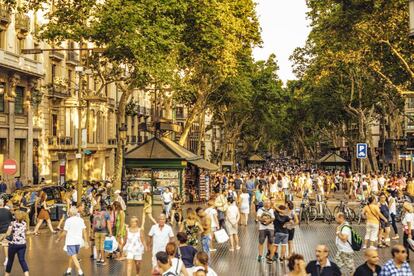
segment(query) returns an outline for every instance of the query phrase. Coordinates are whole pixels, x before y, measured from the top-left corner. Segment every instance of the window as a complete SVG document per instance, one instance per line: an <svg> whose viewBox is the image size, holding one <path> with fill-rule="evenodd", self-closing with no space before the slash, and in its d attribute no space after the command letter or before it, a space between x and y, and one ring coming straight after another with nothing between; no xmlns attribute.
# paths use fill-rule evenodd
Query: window
<svg viewBox="0 0 414 276"><path fill-rule="evenodd" d="M407 103L407 108L414 109L414 97L409 97L406 99Z"/></svg>
<svg viewBox="0 0 414 276"><path fill-rule="evenodd" d="M68 82L68 90L71 90L72 84L73 71L70 69L68 69L68 76L67 74Z"/></svg>
<svg viewBox="0 0 414 276"><path fill-rule="evenodd" d="M56 64L52 64L51 67L51 81L53 84L54 80L54 79L56 75Z"/></svg>
<svg viewBox="0 0 414 276"><path fill-rule="evenodd" d="M51 122L52 130L52 136L57 136L58 128L58 119L57 114L52 114L52 124Z"/></svg>
<svg viewBox="0 0 414 276"><path fill-rule="evenodd" d="M24 88L19 86L17 86L16 89L15 107L15 113L18 114L23 114L24 109L23 108L24 90Z"/></svg>
<svg viewBox="0 0 414 276"><path fill-rule="evenodd" d="M39 59L40 55L38 54L34 54L34 59L35 61L39 61ZM40 47L38 43L34 43L34 47L35 49L39 49Z"/></svg>

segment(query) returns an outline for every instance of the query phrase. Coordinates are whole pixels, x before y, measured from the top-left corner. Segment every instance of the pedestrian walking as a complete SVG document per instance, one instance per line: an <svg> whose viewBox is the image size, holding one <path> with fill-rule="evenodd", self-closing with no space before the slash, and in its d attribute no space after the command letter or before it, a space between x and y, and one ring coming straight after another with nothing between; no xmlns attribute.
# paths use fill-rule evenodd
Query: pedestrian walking
<svg viewBox="0 0 414 276"><path fill-rule="evenodd" d="M245 187L243 187L242 190L242 192L240 196L240 209L241 217L240 224L246 226L247 226L250 210L250 196Z"/></svg>
<svg viewBox="0 0 414 276"><path fill-rule="evenodd" d="M152 214L152 197L149 189L145 189L144 192L144 203L142 219L143 221L142 223L143 227L145 226L146 216L148 216L152 223L155 224L157 223Z"/></svg>
<svg viewBox="0 0 414 276"><path fill-rule="evenodd" d="M181 258L186 268L192 268L194 265L194 260L196 253L197 255L197 250L192 246L187 244L187 237L186 233L182 232L178 232L177 235L177 239L179 242L179 252L181 256Z"/></svg>
<svg viewBox="0 0 414 276"><path fill-rule="evenodd" d="M209 259L208 255L204 252L198 252L195 257L194 263L195 265L192 269L190 273L190 275L198 275L195 273L200 272L204 272L206 276L217 276L217 274L209 265Z"/></svg>
<svg viewBox="0 0 414 276"><path fill-rule="evenodd" d="M16 177L15 180L15 189L18 190L23 188L23 184L20 178L21 177Z"/></svg>
<svg viewBox="0 0 414 276"><path fill-rule="evenodd" d="M408 239L412 239L414 235L414 210L412 205L408 202L404 202L403 207L405 214L402 220L403 230L404 231L403 238L403 244L406 250L407 256L407 260L409 261L410 250L412 250L411 247L408 242Z"/></svg>
<svg viewBox="0 0 414 276"><path fill-rule="evenodd" d="M329 254L329 250L327 246L325 245L318 245L316 248L316 260L314 260L308 263L306 267L306 272L312 276L340 276L342 275L340 270L338 266L333 262L328 259Z"/></svg>
<svg viewBox="0 0 414 276"><path fill-rule="evenodd" d="M9 242L8 251L8 255L7 263L5 271L5 276L9 276L11 272L15 256L17 254L20 265L25 276L29 276L29 269L25 259L26 247L26 225L25 218L26 214L22 211L18 210L14 212L15 220L11 223L7 231L6 236L12 235Z"/></svg>
<svg viewBox="0 0 414 276"><path fill-rule="evenodd" d="M294 240L295 229L299 223L299 219L298 216L295 211L293 202L288 200L287 205L289 212L289 214L290 222L286 224L287 230L288 228L288 256L290 256L293 254L294 250L294 244L293 240Z"/></svg>
<svg viewBox="0 0 414 276"><path fill-rule="evenodd" d="M389 221L380 220L380 227L379 240L378 247L382 248L391 246L390 245L390 230L391 230ZM380 196L379 208L382 215L389 220L390 216L390 213L387 201L386 195L383 193L381 193Z"/></svg>
<svg viewBox="0 0 414 276"><path fill-rule="evenodd" d="M62 207L63 215L60 220L56 229L59 231L63 230L62 229L61 227L62 225L68 217L68 212L71 206L72 206L71 197L71 193L70 191L66 191L63 196L63 200L64 206Z"/></svg>
<svg viewBox="0 0 414 276"><path fill-rule="evenodd" d="M100 208L99 205L96 205L93 215L92 227L93 231L95 245L97 254L96 259L96 265L106 265L105 259L104 242L107 235L112 236L112 231L110 214L108 213L104 204Z"/></svg>
<svg viewBox="0 0 414 276"><path fill-rule="evenodd" d="M173 194L170 189L171 188L167 187L162 194L163 210L163 211L166 216L167 221L171 220L170 219L170 214L173 201Z"/></svg>
<svg viewBox="0 0 414 276"><path fill-rule="evenodd" d="M352 275L355 269L354 261L353 256L354 258L354 251L351 246L352 242L352 230L343 213L339 212L336 216L336 220L339 225L336 229L336 240L337 252L335 257L335 261L338 266L344 273L344 275Z"/></svg>
<svg viewBox="0 0 414 276"><path fill-rule="evenodd" d="M226 226L227 232L230 238L230 247L229 251L234 251L234 249L239 250L240 248L239 244L238 229L238 224L240 220L240 213L238 208L234 199L230 199L229 201L230 205L227 210L226 213Z"/></svg>
<svg viewBox="0 0 414 276"><path fill-rule="evenodd" d="M38 231L44 220L45 221L46 221L50 231L54 234L57 232L53 229L53 228L50 217L50 206L48 206L46 201L47 197L46 193L45 192L41 192L41 194L39 203L38 207L40 204L40 211L37 218L38 220L34 230L34 235L38 236L39 235Z"/></svg>
<svg viewBox="0 0 414 276"><path fill-rule="evenodd" d="M364 207L362 212L363 214L366 218L366 230L365 239L363 247L363 249L367 248L368 242L370 242L370 244L371 248L376 249L375 244L378 240L379 229L380 225L380 222L381 218L384 222L388 222L388 219L384 217L381 213L375 197L374 198L373 196L368 198L368 205Z"/></svg>
<svg viewBox="0 0 414 276"><path fill-rule="evenodd" d="M269 257L267 261L268 263L272 263L274 255L279 256L280 261L284 261L287 260L286 254L288 243L288 230L286 225L290 220L289 215L289 211L285 205L280 205L275 208L274 214L275 218L273 222L274 226L274 235L273 248ZM280 256L278 253L279 245L281 245L281 251Z"/></svg>
<svg viewBox="0 0 414 276"><path fill-rule="evenodd" d="M377 250L373 249L367 249L364 254L365 258L365 263L359 266L356 270L354 274L354 276L375 276L380 275L381 270L381 266L377 265L379 264L379 258Z"/></svg>
<svg viewBox="0 0 414 276"><path fill-rule="evenodd" d="M275 218L274 212L270 204L270 200L266 199L264 202L264 206L257 211L257 220L259 223L259 242L258 251L259 249L258 261L261 262L262 260L264 245L266 238L268 244L267 248L271 255L274 233L274 227L273 222Z"/></svg>
<svg viewBox="0 0 414 276"><path fill-rule="evenodd" d="M123 211L125 212L127 208L126 209L126 204L122 196L121 197L121 192L120 190L116 190L114 193L114 203L117 202L119 202Z"/></svg>
<svg viewBox="0 0 414 276"><path fill-rule="evenodd" d="M407 253L408 253L406 249L403 245L394 245L391 250L392 259L391 259L385 263L385 264L382 268L380 273L379 276L412 276L413 274L411 269L408 263L407 262Z"/></svg>
<svg viewBox="0 0 414 276"><path fill-rule="evenodd" d="M397 204L396 195L395 193L391 193L389 199L389 208L391 220L391 225L393 229L394 233L394 237L392 237L392 240L398 240L399 238L398 230L396 221L397 211Z"/></svg>
<svg viewBox="0 0 414 276"><path fill-rule="evenodd" d="M174 271L168 255L165 251L160 251L155 254L156 266L162 276L177 276L177 274L173 273L176 271Z"/></svg>
<svg viewBox="0 0 414 276"><path fill-rule="evenodd" d="M297 254L293 254L289 257L288 261L288 265L289 273L285 276L305 276L307 275L306 268L306 264L302 255Z"/></svg>
<svg viewBox="0 0 414 276"><path fill-rule="evenodd" d="M201 228L201 240L203 252L207 253L207 254L210 258L210 246L212 233L211 230L211 220L210 218L206 213L203 208L199 207L196 210L198 216L200 220Z"/></svg>
<svg viewBox="0 0 414 276"><path fill-rule="evenodd" d="M186 217L180 227L180 232L185 232L188 236L188 243L193 246L197 246L199 242L199 237L202 230L202 226L196 213L192 208L187 208L186 213Z"/></svg>
<svg viewBox="0 0 414 276"><path fill-rule="evenodd" d="M177 253L177 245L173 242L169 242L167 245L165 250L168 255L169 259L170 262L172 266L172 270L174 274L171 274L171 276L180 275L187 276L189 275L185 266L181 258L181 254L179 250Z"/></svg>
<svg viewBox="0 0 414 276"><path fill-rule="evenodd" d="M182 225L181 224L183 220L182 210L183 200L179 193L175 190L174 189L173 196L173 201L171 213L171 225L174 226L177 221L178 225Z"/></svg>
<svg viewBox="0 0 414 276"><path fill-rule="evenodd" d="M68 268L65 275L72 275L72 264L74 264L79 276L84 275L79 262L78 256L81 246L85 246L86 250L89 247L88 242L86 227L83 219L79 216L78 211L76 207L72 206L68 211L68 218L65 222L63 230L64 230L57 239L56 242L58 242L65 237L65 244L64 248L67 253L69 257L68 264Z"/></svg>
<svg viewBox="0 0 414 276"><path fill-rule="evenodd" d="M0 194L2 193L6 193L7 191L7 185L4 181L0 175Z"/></svg>
<svg viewBox="0 0 414 276"><path fill-rule="evenodd" d="M121 261L125 259L123 255L123 249L122 245L124 244L124 239L126 235L125 215L125 211L124 211L120 202L119 201L115 201L112 206L113 206L115 218L114 219L115 224L113 228L115 230L114 235L117 240L119 247L118 246L119 252L117 260Z"/></svg>
<svg viewBox="0 0 414 276"><path fill-rule="evenodd" d="M165 251L166 245L170 242L174 241L174 235L171 226L166 224L166 219L165 214L160 214L158 218L158 223L153 225L150 230L148 235L149 237L149 242L148 244L151 249L152 247L152 263L154 269L157 264L156 254L161 251Z"/></svg>
<svg viewBox="0 0 414 276"><path fill-rule="evenodd" d="M144 251L147 251L147 246L145 240L144 233L143 229L139 227L139 221L137 217L133 216L130 220L129 226L127 228L125 239L125 243L123 248L126 255L127 263L127 276L131 276L135 274L132 273L134 263L135 265L135 271L136 269L135 275L137 275L139 275Z"/></svg>
<svg viewBox="0 0 414 276"><path fill-rule="evenodd" d="M208 216L210 217L211 225L211 235L210 252L216 251L216 249L214 247L214 238L213 236L215 231L217 231L219 227L218 214L218 213L215 207L215 203L214 199L210 199L208 202L208 207L205 211Z"/></svg>
<svg viewBox="0 0 414 276"><path fill-rule="evenodd" d="M0 199L0 243L4 250L4 254L5 258L4 265L5 267L7 265L8 257L8 240L6 239L7 235L7 231L13 218L12 214L9 209L5 208L4 201L3 199Z"/></svg>

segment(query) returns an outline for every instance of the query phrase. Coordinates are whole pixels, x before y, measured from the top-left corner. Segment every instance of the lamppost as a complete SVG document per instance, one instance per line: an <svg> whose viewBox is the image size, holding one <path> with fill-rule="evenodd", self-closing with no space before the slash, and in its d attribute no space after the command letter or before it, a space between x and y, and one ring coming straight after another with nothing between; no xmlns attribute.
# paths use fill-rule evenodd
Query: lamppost
<svg viewBox="0 0 414 276"><path fill-rule="evenodd" d="M121 193L124 198L125 201L126 199L127 184L126 177L126 173L125 154L126 143L127 129L127 124L123 123L118 129L119 139L121 139L122 143L122 153L118 153L118 154L122 154L122 167L121 186Z"/></svg>

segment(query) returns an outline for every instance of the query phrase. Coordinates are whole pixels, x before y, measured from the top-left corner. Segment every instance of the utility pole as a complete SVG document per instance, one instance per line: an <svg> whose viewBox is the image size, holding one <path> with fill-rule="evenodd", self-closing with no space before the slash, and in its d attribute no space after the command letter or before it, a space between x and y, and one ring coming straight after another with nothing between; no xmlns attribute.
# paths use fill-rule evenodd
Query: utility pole
<svg viewBox="0 0 414 276"><path fill-rule="evenodd" d="M79 75L78 76L79 80L78 97L78 134L77 132L78 138L78 152L77 156L78 160L78 174L77 195L77 203L81 202L82 193L83 189L82 168L82 156L83 158L82 149L82 104L83 82L82 73L83 69L80 65L77 69Z"/></svg>

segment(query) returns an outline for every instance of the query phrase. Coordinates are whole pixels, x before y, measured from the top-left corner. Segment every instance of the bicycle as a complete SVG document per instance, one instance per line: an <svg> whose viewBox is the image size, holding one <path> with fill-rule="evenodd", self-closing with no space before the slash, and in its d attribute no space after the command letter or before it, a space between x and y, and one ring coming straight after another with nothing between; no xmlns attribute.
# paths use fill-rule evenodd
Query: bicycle
<svg viewBox="0 0 414 276"><path fill-rule="evenodd" d="M313 207L315 210L315 212L311 212L312 218L311 216L312 221L314 221L319 218L322 219L323 219L324 223L326 223L330 224L334 219L334 218L331 211L330 210L327 205L327 201L325 198L323 201L319 202L317 202L317 206L310 206Z"/></svg>
<svg viewBox="0 0 414 276"><path fill-rule="evenodd" d="M309 224L310 218L314 216L314 212L315 214L317 211L315 207L310 205L310 202L306 195L304 196L301 203L300 207L299 218L299 224L303 221L307 224Z"/></svg>
<svg viewBox="0 0 414 276"><path fill-rule="evenodd" d="M365 200L361 200L357 210L355 213L356 215L355 220L358 224L362 224L361 223L364 218L362 214L363 212L364 207L367 205L367 201Z"/></svg>
<svg viewBox="0 0 414 276"><path fill-rule="evenodd" d="M340 200L340 201L339 205L334 208L334 214L335 216L340 212L344 214L346 219L349 223L352 223L355 219L356 218L355 211L349 207L348 206L346 201Z"/></svg>

